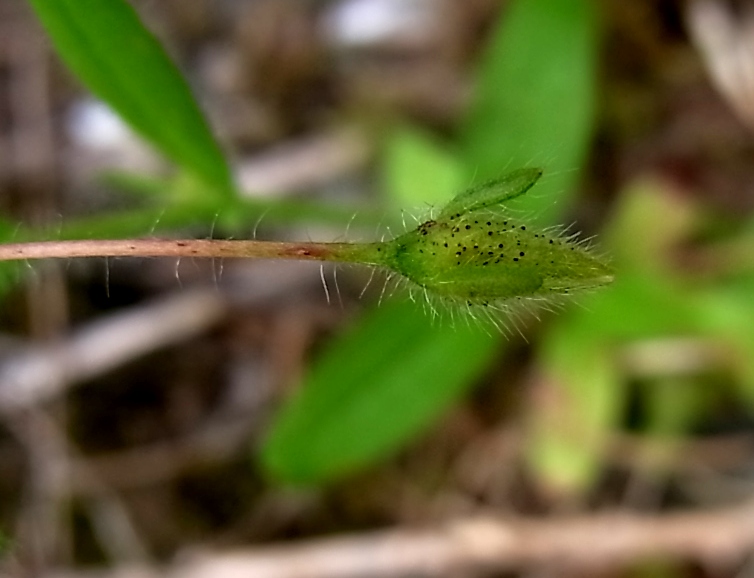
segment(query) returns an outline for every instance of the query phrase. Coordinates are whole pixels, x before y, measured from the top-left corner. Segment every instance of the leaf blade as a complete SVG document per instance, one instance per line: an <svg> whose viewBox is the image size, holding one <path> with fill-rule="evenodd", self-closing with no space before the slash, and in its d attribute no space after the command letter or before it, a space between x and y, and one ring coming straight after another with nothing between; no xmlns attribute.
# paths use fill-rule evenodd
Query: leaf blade
<svg viewBox="0 0 754 578"><path fill-rule="evenodd" d="M270 432L262 451L262 464L274 477L290 483L317 484L348 474L392 453L408 438L424 428L460 395L487 364L497 349L500 340L470 326L436 327L410 302L391 302L369 315L349 333L337 340L319 360L295 397L286 404Z"/></svg>
<svg viewBox="0 0 754 578"><path fill-rule="evenodd" d="M592 130L595 108L596 67L599 43L599 21L594 3L582 0L516 0L502 17L480 67L477 93L461 134L461 148L469 176L476 183L496 177L508 167L543 166L546 174L538 185L536 194L521 200L521 206L545 221L551 221L564 209L563 205L578 176L574 170L583 164Z"/></svg>
<svg viewBox="0 0 754 578"><path fill-rule="evenodd" d="M105 101L137 131L165 155L212 186L228 194L232 188L230 172L225 159L184 79L153 35L144 27L135 11L123 0L29 0L61 56L68 66L95 95Z"/></svg>

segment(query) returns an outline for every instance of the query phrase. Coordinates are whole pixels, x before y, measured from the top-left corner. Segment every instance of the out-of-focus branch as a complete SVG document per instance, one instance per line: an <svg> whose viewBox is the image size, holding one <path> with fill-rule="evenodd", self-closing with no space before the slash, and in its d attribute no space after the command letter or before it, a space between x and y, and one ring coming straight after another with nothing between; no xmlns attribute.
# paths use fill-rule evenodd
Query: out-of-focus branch
<svg viewBox="0 0 754 578"><path fill-rule="evenodd" d="M291 545L203 555L190 558L162 571L143 569L123 569L116 573L99 576L154 578L336 578L455 575L464 570L512 570L547 566L575 570L616 569L651 558L672 559L693 561L723 569L736 567L754 547L754 500L740 505L714 511L677 513L659 516L613 513L566 519L502 519L479 517L456 521L434 530L384 530L352 537L319 539ZM77 574L60 574L55 578L78 578Z"/></svg>
<svg viewBox="0 0 754 578"><path fill-rule="evenodd" d="M58 396L72 384L98 375L131 359L160 347L197 334L221 318L227 309L227 303L221 294L198 290L167 298L93 323L77 332L67 340L57 343L29 347L0 364L0 411L6 412L22 409Z"/></svg>
<svg viewBox="0 0 754 578"><path fill-rule="evenodd" d="M243 307L277 297L303 278L311 278L311 264L299 263L294 266L281 267L285 264L263 263L263 275L256 267L247 267L241 272L224 274L222 285L203 289L186 290L97 320L76 330L64 340L53 343L25 346L7 353L4 360L0 360L0 413L17 411L60 396L68 389L85 380L98 376L140 356L160 348L183 341L201 333L220 321L235 307Z"/></svg>
<svg viewBox="0 0 754 578"><path fill-rule="evenodd" d="M748 125L749 129L754 130L754 10L744 3L741 16L733 14L733 9L728 3L717 0L694 0L688 4L687 14L692 39L702 55L711 77L717 88L727 100L738 116Z"/></svg>

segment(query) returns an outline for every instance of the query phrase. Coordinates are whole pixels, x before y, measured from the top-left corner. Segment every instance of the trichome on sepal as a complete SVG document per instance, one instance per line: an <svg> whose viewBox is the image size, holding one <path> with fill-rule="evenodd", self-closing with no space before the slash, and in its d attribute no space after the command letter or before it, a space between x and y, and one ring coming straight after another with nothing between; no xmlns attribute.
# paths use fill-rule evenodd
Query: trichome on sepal
<svg viewBox="0 0 754 578"><path fill-rule="evenodd" d="M390 240L371 246L375 254L371 260L401 275L431 294L473 305L501 304L520 299L543 300L577 293L607 285L613 281L613 272L608 262L573 235L565 236L559 228L545 229L529 226L506 210L502 204L526 193L541 176L542 170L534 168L524 168L461 193L441 209L435 218L425 221L415 229Z"/></svg>

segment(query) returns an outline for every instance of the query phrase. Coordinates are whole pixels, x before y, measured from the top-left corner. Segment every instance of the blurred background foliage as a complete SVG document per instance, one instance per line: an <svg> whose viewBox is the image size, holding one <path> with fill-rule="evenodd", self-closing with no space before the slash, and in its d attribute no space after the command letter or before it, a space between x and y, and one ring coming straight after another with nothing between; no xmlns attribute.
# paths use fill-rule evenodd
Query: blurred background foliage
<svg viewBox="0 0 754 578"><path fill-rule="evenodd" d="M307 283L289 299L247 313L218 340L268 368L288 363L271 395L243 420L254 425L241 436L246 449L213 471L193 467L160 485L163 498L183 493L192 506L146 542L156 556L173 553L183 541L230 533L232 542L266 540L416 520L428 521L480 509L524 514L619 505L652 510L723 501L751 493L754 336L751 134L736 95L711 88L716 66L706 43L688 36L698 3L534 0L405 3L386 38L371 39L389 2L251 2L231 41L209 28L211 5L196 1L186 13L137 5L157 31L158 42L123 0L29 0L61 58L91 92L112 108L169 166L137 147L136 171L102 163L51 187L67 191L50 206L71 208L54 232L55 239L179 234L290 237L372 237L396 231L420 214L467 186L522 166L542 166L546 177L513 208L541 224L571 223L612 259L618 277L614 286L561 308L508 320L509 335L492 334L472 321L436 321L399 289L382 298L382 280L352 269L340 270L342 290L330 288L332 305L308 310L297 299L323 300ZM190 436L196 417L177 428L159 427L171 395L189 397L193 414L206 416L231 381L208 340L199 347L213 350L206 383L183 383L191 350L176 350L159 371L135 385L127 372L89 383L68 395L70 439L97 468L97 452L138 452L139 444ZM49 205L38 212L7 201L0 240L50 238ZM111 554L73 499L73 559L100 560ZM165 287L172 263L125 297L117 297L133 270L113 264L109 309L137 303L148 287ZM29 276L24 266L6 266L7 330L34 333L12 308L22 299L17 282ZM243 161L248 151L294 158L283 172L304 172L297 183ZM338 153L315 147L314 170L290 141L315 132L336 140ZM60 107L86 106L87 119L104 113L75 92L66 76ZM74 265L69 292L84 282L105 284L92 266ZM345 156L350 176L322 179L315 170ZM182 284L218 283L215 269L184 273ZM102 196L83 211L69 192L93 188ZM64 315L87 320L96 307L73 295L66 299L83 312ZM129 495L123 498L144 527L144 497ZM229 92L213 101L201 91L208 78ZM123 422L146 423L147 432L123 434ZM186 67L187 83L161 45ZM212 113L207 121L188 84ZM261 386L252 378L240 381L246 390ZM352 22L359 5L374 7ZM0 511L10 522L17 508ZM317 315L329 320L312 330ZM278 275L261 267L254 275ZM92 180L104 167L107 179Z"/></svg>

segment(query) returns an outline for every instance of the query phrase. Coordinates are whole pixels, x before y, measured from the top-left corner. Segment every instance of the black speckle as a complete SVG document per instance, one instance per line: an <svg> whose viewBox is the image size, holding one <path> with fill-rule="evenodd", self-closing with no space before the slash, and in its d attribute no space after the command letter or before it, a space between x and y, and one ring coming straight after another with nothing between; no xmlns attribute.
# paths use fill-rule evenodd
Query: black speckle
<svg viewBox="0 0 754 578"><path fill-rule="evenodd" d="M450 216L450 220L454 220L455 217L454 216Z"/></svg>
<svg viewBox="0 0 754 578"><path fill-rule="evenodd" d="M498 248L503 248L504 246L501 242L498 246Z"/></svg>
<svg viewBox="0 0 754 578"><path fill-rule="evenodd" d="M553 240L551 238L549 241L549 244L553 244Z"/></svg>
<svg viewBox="0 0 754 578"><path fill-rule="evenodd" d="M494 254L491 250L490 252L489 250L488 255L490 255L490 256Z"/></svg>
<svg viewBox="0 0 754 578"><path fill-rule="evenodd" d="M491 232L490 230L488 233L488 236L492 236L493 234L492 230Z"/></svg>
<svg viewBox="0 0 754 578"><path fill-rule="evenodd" d="M486 224L489 226L490 226L493 224L489 221L488 220Z"/></svg>
<svg viewBox="0 0 754 578"><path fill-rule="evenodd" d="M526 227L525 226L521 226L520 229L525 231L526 229Z"/></svg>
<svg viewBox="0 0 754 578"><path fill-rule="evenodd" d="M478 224L478 221L476 220L473 222L476 224Z"/></svg>
<svg viewBox="0 0 754 578"><path fill-rule="evenodd" d="M526 255L525 254L523 251L518 254L522 257Z"/></svg>
<svg viewBox="0 0 754 578"><path fill-rule="evenodd" d="M462 254L462 252L458 251L457 253L456 251L456 256L461 256Z"/></svg>
<svg viewBox="0 0 754 578"><path fill-rule="evenodd" d="M446 243L448 242L444 243L444 247L448 248L446 247L448 247L448 243Z"/></svg>
<svg viewBox="0 0 754 578"><path fill-rule="evenodd" d="M377 250L379 253L381 250L381 248L378 247Z"/></svg>
<svg viewBox="0 0 754 578"><path fill-rule="evenodd" d="M423 249L418 250L421 252L419 253L423 253L424 252Z"/></svg>
<svg viewBox="0 0 754 578"><path fill-rule="evenodd" d="M516 262L520 260L516 257L515 258L514 256L513 261L517 261Z"/></svg>
<svg viewBox="0 0 754 578"><path fill-rule="evenodd" d="M500 262L500 259L496 259L495 262L496 264Z"/></svg>
<svg viewBox="0 0 754 578"><path fill-rule="evenodd" d="M460 265L460 261L459 262L458 260L457 265Z"/></svg>
<svg viewBox="0 0 754 578"><path fill-rule="evenodd" d="M474 246L474 249L478 249L479 247L476 243Z"/></svg>
<svg viewBox="0 0 754 578"><path fill-rule="evenodd" d="M427 230L423 229L422 229L422 233L420 234L425 235L429 234L427 232Z"/></svg>
<svg viewBox="0 0 754 578"><path fill-rule="evenodd" d="M456 217L460 217L460 213L456 213Z"/></svg>
<svg viewBox="0 0 754 578"><path fill-rule="evenodd" d="M465 228L467 230L468 230L472 227L470 225L466 225Z"/></svg>
<svg viewBox="0 0 754 578"><path fill-rule="evenodd" d="M504 221L503 224L507 226L508 222L509 221Z"/></svg>
<svg viewBox="0 0 754 578"><path fill-rule="evenodd" d="M483 266L485 266L489 264L489 261L485 261L484 263L483 261Z"/></svg>
<svg viewBox="0 0 754 578"><path fill-rule="evenodd" d="M461 249L464 251L468 250L467 249L467 247L465 246Z"/></svg>

